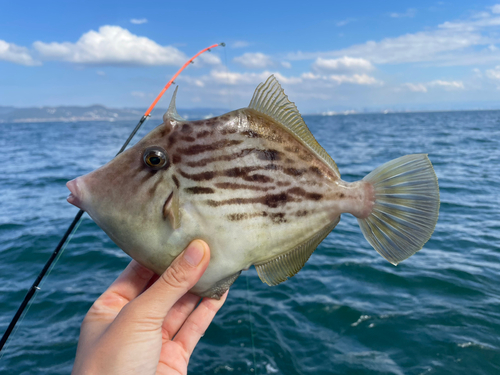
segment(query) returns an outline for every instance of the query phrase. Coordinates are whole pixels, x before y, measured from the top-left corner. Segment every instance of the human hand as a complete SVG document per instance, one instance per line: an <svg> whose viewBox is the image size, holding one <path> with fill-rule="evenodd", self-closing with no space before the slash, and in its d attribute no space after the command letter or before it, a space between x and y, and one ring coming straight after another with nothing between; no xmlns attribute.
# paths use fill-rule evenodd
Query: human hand
<svg viewBox="0 0 500 375"><path fill-rule="evenodd" d="M82 324L75 362L72 374L187 374L187 368L190 356L199 340L203 335L216 313L224 303L227 293L218 301L207 297L196 307L201 298L188 292L200 278L209 264L210 252L207 243L195 239L160 277L133 260L118 278L95 302L87 314Z"/></svg>

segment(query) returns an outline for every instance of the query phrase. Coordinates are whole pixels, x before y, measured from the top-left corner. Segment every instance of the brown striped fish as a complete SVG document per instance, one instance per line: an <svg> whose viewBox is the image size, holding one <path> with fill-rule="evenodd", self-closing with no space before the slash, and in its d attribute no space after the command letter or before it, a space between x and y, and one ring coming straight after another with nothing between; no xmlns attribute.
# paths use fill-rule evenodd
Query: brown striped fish
<svg viewBox="0 0 500 375"><path fill-rule="evenodd" d="M197 295L219 298L244 270L254 264L262 281L270 285L279 284L299 271L319 244L337 225L343 212L355 215L366 239L384 258L395 265L420 250L430 237L437 222L439 207L439 187L432 165L425 154L407 155L391 161L377 168L360 181L351 183L341 180L337 165L315 139L305 124L294 103L290 102L275 77L271 77L257 87L249 106L214 118L196 121L186 121L177 114L174 95L162 123L134 146L94 172L68 182L69 202L85 210L119 247L144 266L161 274L192 240L197 238L205 240L211 248L211 259L208 269L191 291Z"/></svg>

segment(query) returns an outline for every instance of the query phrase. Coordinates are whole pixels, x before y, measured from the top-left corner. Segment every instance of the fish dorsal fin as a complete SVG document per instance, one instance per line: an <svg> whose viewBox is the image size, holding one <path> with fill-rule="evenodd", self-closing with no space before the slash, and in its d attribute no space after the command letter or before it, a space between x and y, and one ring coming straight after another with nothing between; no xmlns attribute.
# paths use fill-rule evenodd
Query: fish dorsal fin
<svg viewBox="0 0 500 375"><path fill-rule="evenodd" d="M301 116L295 104L290 101L274 75L272 75L263 83L259 84L255 91L252 99L248 107L253 109L270 117L285 127L304 143L309 147L309 149L334 170L340 178L340 174L337 165L324 149L318 143L308 128Z"/></svg>
<svg viewBox="0 0 500 375"><path fill-rule="evenodd" d="M334 228L338 223L340 219L340 215L339 218L305 241L294 248L264 263L258 264L254 264L261 281L271 286L277 285L282 282L298 273L321 242Z"/></svg>
<svg viewBox="0 0 500 375"><path fill-rule="evenodd" d="M165 122L169 119L173 119L180 122L185 122L186 120L179 115L176 110L176 96L178 88L178 86L177 86L172 97L169 107L167 111L164 115L163 117L163 121Z"/></svg>

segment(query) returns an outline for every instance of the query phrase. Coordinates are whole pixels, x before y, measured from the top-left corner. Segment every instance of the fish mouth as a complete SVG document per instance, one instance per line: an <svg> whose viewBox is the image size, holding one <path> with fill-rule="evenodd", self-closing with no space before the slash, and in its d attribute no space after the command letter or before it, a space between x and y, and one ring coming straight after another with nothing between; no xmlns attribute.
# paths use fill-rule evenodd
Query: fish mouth
<svg viewBox="0 0 500 375"><path fill-rule="evenodd" d="M70 181L66 184L67 188L70 190L70 194L67 198L68 203L69 203L81 209L83 209L82 207L81 190L78 185L79 185L78 178Z"/></svg>

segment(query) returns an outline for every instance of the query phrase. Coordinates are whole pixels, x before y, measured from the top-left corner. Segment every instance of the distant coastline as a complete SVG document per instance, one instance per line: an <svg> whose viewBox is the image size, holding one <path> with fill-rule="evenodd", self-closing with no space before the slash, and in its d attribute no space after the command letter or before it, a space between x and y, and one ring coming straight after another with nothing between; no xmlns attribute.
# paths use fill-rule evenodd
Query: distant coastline
<svg viewBox="0 0 500 375"><path fill-rule="evenodd" d="M26 107L26 108L6 106L0 106L0 124L5 123L33 123L56 122L73 122L96 121L114 122L117 121L138 121L145 112L145 108L110 108L100 105L94 105L90 106L67 106L45 107ZM354 110L334 111L327 111L319 113L312 113L302 114L305 116L338 116L368 114L393 114L412 113L455 112L466 111L464 112L481 111L496 111L499 109L455 109L441 110L437 109L417 110L385 110L366 110L358 111ZM184 118L188 120L194 120L208 118L220 115L231 111L223 108L193 108L191 109L178 109L179 114ZM156 120L161 120L163 115L167 110L163 108L156 108L150 118Z"/></svg>
<svg viewBox="0 0 500 375"><path fill-rule="evenodd" d="M139 120L145 112L146 108L121 108L123 109L110 108L100 105L94 105L90 106L67 106L45 107L28 107L24 108L14 107L0 106L0 123L58 122L99 121L104 121L111 122L118 121ZM213 117L228 112L228 110L219 108L195 108L193 109L178 109L179 114L186 119L199 119ZM161 119L167 109L158 108L151 114L151 119Z"/></svg>

